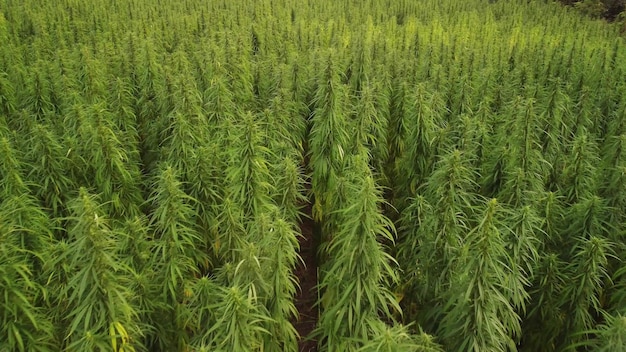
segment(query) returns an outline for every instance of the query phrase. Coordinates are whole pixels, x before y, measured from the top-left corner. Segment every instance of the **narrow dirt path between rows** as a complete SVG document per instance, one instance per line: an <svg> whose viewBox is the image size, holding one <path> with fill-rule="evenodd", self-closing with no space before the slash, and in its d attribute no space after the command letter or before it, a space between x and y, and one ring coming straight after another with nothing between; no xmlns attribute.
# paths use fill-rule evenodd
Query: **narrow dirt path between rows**
<svg viewBox="0 0 626 352"><path fill-rule="evenodd" d="M311 209L311 204L308 202L303 210L304 215L300 223L301 236L299 241L300 247L300 255L304 263L299 263L294 273L298 279L300 287L300 291L295 298L295 306L299 314L298 320L294 322L294 326L301 337L299 344L299 352L317 352L317 341L307 339L308 336L315 327L318 319L317 308L315 305L317 298L317 245L314 230L315 225L312 219Z"/></svg>

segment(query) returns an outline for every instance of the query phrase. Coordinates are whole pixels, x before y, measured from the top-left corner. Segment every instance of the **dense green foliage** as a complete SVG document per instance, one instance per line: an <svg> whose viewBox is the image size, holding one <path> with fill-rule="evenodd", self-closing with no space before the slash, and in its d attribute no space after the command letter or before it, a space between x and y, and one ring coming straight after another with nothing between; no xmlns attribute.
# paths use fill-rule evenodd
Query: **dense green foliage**
<svg viewBox="0 0 626 352"><path fill-rule="evenodd" d="M319 242L318 324L312 334L322 351L626 351L626 46L617 26L591 20L549 1L427 0L310 1L278 0L209 1L0 0L0 351L297 351L296 306L299 226L307 200L321 231Z"/></svg>

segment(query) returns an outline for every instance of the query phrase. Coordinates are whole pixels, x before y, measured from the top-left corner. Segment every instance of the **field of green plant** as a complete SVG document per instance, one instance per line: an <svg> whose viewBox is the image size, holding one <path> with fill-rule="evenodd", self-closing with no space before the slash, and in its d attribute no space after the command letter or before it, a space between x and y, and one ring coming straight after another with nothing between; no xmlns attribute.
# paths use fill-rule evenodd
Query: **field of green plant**
<svg viewBox="0 0 626 352"><path fill-rule="evenodd" d="M0 351L155 351L294 352L305 337L316 342L319 351L461 351L626 351L626 43L617 26L584 18L578 12L548 1L428 0L179 0L0 0ZM317 281L315 296L315 327L307 337L297 327L303 223L314 221L317 260L304 263Z"/></svg>

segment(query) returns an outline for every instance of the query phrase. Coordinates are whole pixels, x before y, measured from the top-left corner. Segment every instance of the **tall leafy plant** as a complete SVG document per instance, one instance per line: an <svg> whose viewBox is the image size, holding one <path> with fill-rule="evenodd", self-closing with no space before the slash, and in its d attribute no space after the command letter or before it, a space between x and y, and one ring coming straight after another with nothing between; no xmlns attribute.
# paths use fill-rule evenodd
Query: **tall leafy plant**
<svg viewBox="0 0 626 352"><path fill-rule="evenodd" d="M144 350L141 340L142 331L139 327L138 311L133 300L134 292L129 289L132 276L132 269L120 259L120 238L125 235L110 227L110 221L96 197L88 193L85 188L81 188L78 195L71 204L71 226L68 232L68 241L63 254L53 260L67 263L69 274L67 285L60 288L58 294L59 304L57 313L61 315L63 343L64 348L68 350L91 350L138 351Z"/></svg>

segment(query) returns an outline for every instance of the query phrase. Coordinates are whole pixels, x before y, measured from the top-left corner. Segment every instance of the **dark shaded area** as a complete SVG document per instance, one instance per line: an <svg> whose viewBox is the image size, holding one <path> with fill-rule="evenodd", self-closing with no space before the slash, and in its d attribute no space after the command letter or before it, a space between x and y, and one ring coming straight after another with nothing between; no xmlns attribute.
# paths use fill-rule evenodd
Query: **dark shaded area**
<svg viewBox="0 0 626 352"><path fill-rule="evenodd" d="M295 298L295 306L299 313L298 319L294 322L294 326L301 337L299 341L299 352L317 352L317 341L307 339L308 335L315 329L318 318L317 308L315 304L317 300L317 250L317 243L314 230L315 226L312 216L312 206L308 202L303 210L304 216L300 223L300 228L302 236L300 238L300 255L303 261L296 267L295 274L300 284L300 290L298 294Z"/></svg>
<svg viewBox="0 0 626 352"><path fill-rule="evenodd" d="M603 3L606 9L606 11L604 15L605 18L609 20L613 20L622 12L626 9L626 0L602 0Z"/></svg>
<svg viewBox="0 0 626 352"><path fill-rule="evenodd" d="M593 0L603 5L605 11L602 15L603 18L609 21L613 21L616 20L620 13L626 10L626 0ZM583 0L558 0L563 4L569 6L574 6L576 3L583 2Z"/></svg>

